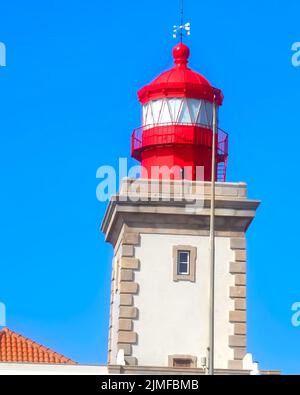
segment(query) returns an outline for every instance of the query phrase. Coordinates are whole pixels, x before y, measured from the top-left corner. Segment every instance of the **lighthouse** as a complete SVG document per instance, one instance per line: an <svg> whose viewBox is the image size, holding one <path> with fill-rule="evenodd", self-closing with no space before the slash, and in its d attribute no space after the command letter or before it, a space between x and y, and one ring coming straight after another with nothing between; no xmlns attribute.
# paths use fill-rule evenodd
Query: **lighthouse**
<svg viewBox="0 0 300 395"><path fill-rule="evenodd" d="M223 102L223 95L220 89L214 88L206 78L189 67L190 50L185 44L180 43L173 48L173 66L137 92L141 106L141 124L132 134L132 156L141 164L141 178L123 180L119 193L111 198L102 223L102 230L106 239L113 247L112 276L108 351L108 365L116 366L124 355L124 365L145 371L152 367L161 372L190 369L200 373L206 370L210 341L210 227L212 192L212 181L215 182L214 195L215 279L214 302L214 360L216 373L246 373L245 357L247 353L246 297L246 232L255 216L260 201L247 199L247 185L243 182L226 182L226 173L228 158L228 134L215 126L214 121ZM190 209L190 201L197 209ZM166 197L166 184L170 193Z"/></svg>

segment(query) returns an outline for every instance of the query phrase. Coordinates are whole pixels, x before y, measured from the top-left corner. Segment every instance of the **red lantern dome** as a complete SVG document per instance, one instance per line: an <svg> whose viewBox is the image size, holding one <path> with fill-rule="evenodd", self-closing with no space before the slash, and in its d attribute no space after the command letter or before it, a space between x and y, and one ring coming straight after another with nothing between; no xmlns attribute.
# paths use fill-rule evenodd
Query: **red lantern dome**
<svg viewBox="0 0 300 395"><path fill-rule="evenodd" d="M197 175L197 167L202 167L204 171L204 180L211 181L212 129L213 102L218 106L222 105L223 95L221 91L213 87L207 79L187 66L190 52L185 44L181 43L173 48L174 67L158 76L154 81L140 90L138 96L143 108L142 127L134 131L132 138L132 156L141 162L142 168L142 177L147 178L157 178L157 174L153 174L153 169L164 168L172 169L171 173L159 173L158 178L170 178L179 179L183 177L187 179L195 180ZM217 172L217 179L225 182L228 151L228 135L220 129L217 137L218 145L216 154Z"/></svg>

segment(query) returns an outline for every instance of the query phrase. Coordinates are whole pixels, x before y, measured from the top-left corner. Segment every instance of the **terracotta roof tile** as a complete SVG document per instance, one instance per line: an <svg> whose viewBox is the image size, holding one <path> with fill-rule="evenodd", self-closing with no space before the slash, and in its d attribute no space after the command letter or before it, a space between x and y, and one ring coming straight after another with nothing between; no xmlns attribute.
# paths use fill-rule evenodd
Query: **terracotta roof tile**
<svg viewBox="0 0 300 395"><path fill-rule="evenodd" d="M62 355L55 352L44 346L39 344L12 331L5 327L0 333L0 362L30 363L64 364L75 364L77 363L67 358Z"/></svg>

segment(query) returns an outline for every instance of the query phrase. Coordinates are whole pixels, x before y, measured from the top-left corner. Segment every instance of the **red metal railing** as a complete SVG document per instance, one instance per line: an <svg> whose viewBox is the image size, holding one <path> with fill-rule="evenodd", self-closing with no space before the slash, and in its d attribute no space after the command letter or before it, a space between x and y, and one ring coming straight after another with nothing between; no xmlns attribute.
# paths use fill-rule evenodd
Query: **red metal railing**
<svg viewBox="0 0 300 395"><path fill-rule="evenodd" d="M140 161L141 152L145 149L148 149L155 146L164 145L195 145L210 148L212 147L212 129L202 124L192 124L164 123L166 124L148 125L135 129L132 136L132 156ZM217 167L217 181L225 181L226 177L226 173L228 156L228 134L221 129L218 129L217 142L217 153L216 157Z"/></svg>

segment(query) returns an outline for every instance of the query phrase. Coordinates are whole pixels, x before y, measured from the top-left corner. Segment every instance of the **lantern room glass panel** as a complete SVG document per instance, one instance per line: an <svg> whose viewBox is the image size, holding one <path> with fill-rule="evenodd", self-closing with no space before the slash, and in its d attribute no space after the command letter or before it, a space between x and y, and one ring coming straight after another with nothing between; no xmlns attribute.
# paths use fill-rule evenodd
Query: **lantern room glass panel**
<svg viewBox="0 0 300 395"><path fill-rule="evenodd" d="M190 113L187 101L188 100L184 99L183 98L182 103L179 116L178 119L178 123L181 124L191 124L193 123L191 119Z"/></svg>
<svg viewBox="0 0 300 395"><path fill-rule="evenodd" d="M150 102L150 105L152 109L152 112L154 124L158 124L161 110L162 108L163 101L161 100L155 100Z"/></svg>
<svg viewBox="0 0 300 395"><path fill-rule="evenodd" d="M177 122L178 120L179 113L181 108L183 99L177 98L168 98L167 101L169 106L171 117L172 122Z"/></svg>
<svg viewBox="0 0 300 395"><path fill-rule="evenodd" d="M190 112L191 118L192 123L197 123L197 121L201 107L202 107L203 101L194 99L187 99Z"/></svg>
<svg viewBox="0 0 300 395"><path fill-rule="evenodd" d="M167 99L166 99L162 101L162 110L161 108L159 123L163 124L166 123L171 123L172 121L169 109L169 107Z"/></svg>
<svg viewBox="0 0 300 395"><path fill-rule="evenodd" d="M213 107L212 103L207 102L203 103L205 104L205 108L207 116L208 124L210 126L212 126L213 122Z"/></svg>

